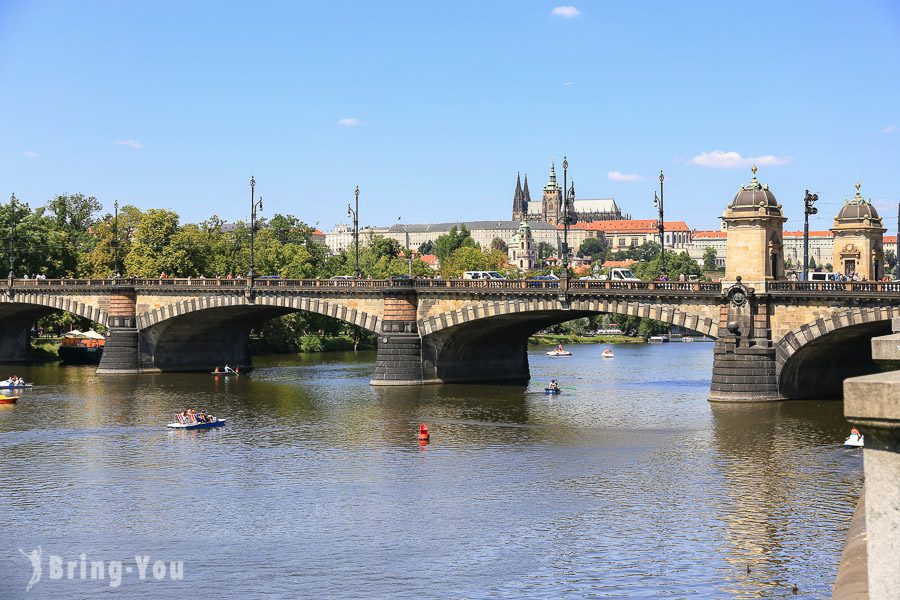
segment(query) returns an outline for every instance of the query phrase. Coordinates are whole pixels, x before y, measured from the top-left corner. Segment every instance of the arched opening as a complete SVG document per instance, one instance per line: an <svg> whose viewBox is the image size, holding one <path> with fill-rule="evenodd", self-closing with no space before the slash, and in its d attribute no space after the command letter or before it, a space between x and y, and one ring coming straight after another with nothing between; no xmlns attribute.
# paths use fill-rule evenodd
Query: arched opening
<svg viewBox="0 0 900 600"><path fill-rule="evenodd" d="M782 396L792 399L815 398L842 398L843 381L847 378L878 372L879 368L872 359L871 342L873 337L890 334L890 321L883 320L853 325L838 329L809 341L794 352L779 369L779 391Z"/></svg>

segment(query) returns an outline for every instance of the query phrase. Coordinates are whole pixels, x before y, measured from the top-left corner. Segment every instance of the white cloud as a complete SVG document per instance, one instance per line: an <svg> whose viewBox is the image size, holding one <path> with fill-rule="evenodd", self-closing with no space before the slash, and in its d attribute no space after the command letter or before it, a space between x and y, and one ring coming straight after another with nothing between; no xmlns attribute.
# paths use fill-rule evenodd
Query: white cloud
<svg viewBox="0 0 900 600"><path fill-rule="evenodd" d="M885 127L881 129L881 132L885 134L889 134L894 133L897 129L897 128L896 124L892 124L890 125Z"/></svg>
<svg viewBox="0 0 900 600"><path fill-rule="evenodd" d="M617 171L610 171L607 175L609 179L613 181L626 182L638 182L643 181L647 178L637 174L632 174L624 173Z"/></svg>
<svg viewBox="0 0 900 600"><path fill-rule="evenodd" d="M564 82L563 85L567 87L573 85L572 82Z"/></svg>
<svg viewBox="0 0 900 600"><path fill-rule="evenodd" d="M726 152L717 149L711 152L703 152L695 156L688 161L688 164L704 167L727 169L746 167L754 164L762 166L776 166L789 164L792 158L787 156L780 157L773 155L762 155L754 157L744 157L739 153L735 151L730 151Z"/></svg>
<svg viewBox="0 0 900 600"><path fill-rule="evenodd" d="M348 127L352 127L361 125L363 123L359 119L355 118L342 118L337 121L338 126Z"/></svg>
<svg viewBox="0 0 900 600"><path fill-rule="evenodd" d="M24 155L26 158L33 159L38 157L38 152L29 150L24 152Z"/></svg>
<svg viewBox="0 0 900 600"><path fill-rule="evenodd" d="M576 8L572 6L558 6L552 9L551 14L555 16L568 19L577 17L580 15L580 11Z"/></svg>
<svg viewBox="0 0 900 600"><path fill-rule="evenodd" d="M139 150L144 148L143 144L135 140L131 139L125 139L127 140L122 140L114 142L115 144L125 146L131 148L135 150Z"/></svg>

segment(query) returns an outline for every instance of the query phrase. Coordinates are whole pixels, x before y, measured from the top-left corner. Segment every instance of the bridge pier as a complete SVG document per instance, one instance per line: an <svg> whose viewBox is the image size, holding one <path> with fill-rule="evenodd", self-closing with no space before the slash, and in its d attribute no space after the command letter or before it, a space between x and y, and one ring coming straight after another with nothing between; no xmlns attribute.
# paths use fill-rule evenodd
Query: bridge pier
<svg viewBox="0 0 900 600"><path fill-rule="evenodd" d="M739 275L735 284L726 291L727 304L720 308L719 334L715 344L712 380L708 400L712 402L754 402L780 400L776 373L776 353L771 337L770 314L770 304L767 296L757 296L754 288L743 285Z"/></svg>
<svg viewBox="0 0 900 600"><path fill-rule="evenodd" d="M127 289L119 289L110 294L108 313L108 335L97 373L103 374L123 373L140 373L139 356L139 335L136 325L136 294L133 286Z"/></svg>
<svg viewBox="0 0 900 600"><path fill-rule="evenodd" d="M371 385L388 386L423 385L422 351L422 343L417 324L418 299L414 289L400 288L387 288L384 297L384 316L378 337L375 374L370 382Z"/></svg>

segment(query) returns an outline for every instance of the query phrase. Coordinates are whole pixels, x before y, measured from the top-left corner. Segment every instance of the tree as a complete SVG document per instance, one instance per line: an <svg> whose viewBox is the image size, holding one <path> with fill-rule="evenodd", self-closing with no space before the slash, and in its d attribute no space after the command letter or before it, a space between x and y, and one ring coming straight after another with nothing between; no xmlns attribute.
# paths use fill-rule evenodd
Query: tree
<svg viewBox="0 0 900 600"><path fill-rule="evenodd" d="M127 270L130 275L140 277L155 277L163 271L174 274L173 267L165 262L164 251L178 230L179 220L177 213L164 209L150 209L143 214L141 221L136 229L132 248L126 259Z"/></svg>
<svg viewBox="0 0 900 600"><path fill-rule="evenodd" d="M540 262L546 259L555 255L556 251L555 247L545 242L539 242L537 249L537 257Z"/></svg>
<svg viewBox="0 0 900 600"><path fill-rule="evenodd" d="M894 269L897 263L897 257L895 251L891 250L884 251L884 259L888 266L888 269Z"/></svg>
<svg viewBox="0 0 900 600"><path fill-rule="evenodd" d="M496 250L485 252L475 247L465 246L458 249L449 257L441 263L441 273L444 278L460 278L465 271L500 270L507 261L507 255Z"/></svg>
<svg viewBox="0 0 900 600"><path fill-rule="evenodd" d="M715 249L711 247L707 247L704 251L703 256L703 266L704 270L709 271L713 271L718 269L717 260L717 253Z"/></svg>
<svg viewBox="0 0 900 600"><path fill-rule="evenodd" d="M582 243L578 252L578 256L589 256L593 262L600 263L604 262L609 249L607 244L604 239L598 238L586 238Z"/></svg>
<svg viewBox="0 0 900 600"><path fill-rule="evenodd" d="M459 229L454 225L446 235L438 237L434 245L434 252L442 262L453 254L458 249L464 247L476 248L477 244L464 224Z"/></svg>
<svg viewBox="0 0 900 600"><path fill-rule="evenodd" d="M508 253L508 246L503 239L499 237L494 237L491 243L491 249L500 251L504 253Z"/></svg>
<svg viewBox="0 0 900 600"><path fill-rule="evenodd" d="M424 255L433 253L434 248L434 244L430 239L419 246L418 250L420 255Z"/></svg>
<svg viewBox="0 0 900 600"><path fill-rule="evenodd" d="M814 258L815 257L810 256L809 259L809 268L810 270L814 270L817 268L817 264Z"/></svg>

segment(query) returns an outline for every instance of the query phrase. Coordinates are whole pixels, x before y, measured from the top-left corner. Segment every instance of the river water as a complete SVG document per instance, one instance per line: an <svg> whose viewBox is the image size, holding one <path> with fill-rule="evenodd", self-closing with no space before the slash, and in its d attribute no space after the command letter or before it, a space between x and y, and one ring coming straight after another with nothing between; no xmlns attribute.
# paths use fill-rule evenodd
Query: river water
<svg viewBox="0 0 900 600"><path fill-rule="evenodd" d="M540 347L530 349L531 387L463 385L396 388L369 387L375 354L327 354L312 358L256 357L254 372L231 380L199 374L97 376L90 367L9 367L36 384L15 406L0 406L0 598L169 597L228 598L367 597L536 598L585 597L822 598L830 595L845 535L862 482L862 454L841 447L848 430L838 401L804 401L738 406L712 405L706 401L712 361L712 343L614 346L615 359L601 360L599 345L574 346L574 358L550 359ZM197 432L167 431L163 425L185 406L201 407L229 420L224 429ZM567 389L558 397L545 397L542 383L556 376ZM25 592L35 573L27 555L40 548L41 579ZM415 436L419 422L430 424L432 441L421 448Z"/></svg>

